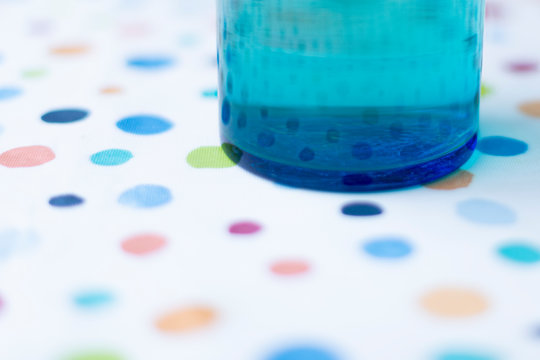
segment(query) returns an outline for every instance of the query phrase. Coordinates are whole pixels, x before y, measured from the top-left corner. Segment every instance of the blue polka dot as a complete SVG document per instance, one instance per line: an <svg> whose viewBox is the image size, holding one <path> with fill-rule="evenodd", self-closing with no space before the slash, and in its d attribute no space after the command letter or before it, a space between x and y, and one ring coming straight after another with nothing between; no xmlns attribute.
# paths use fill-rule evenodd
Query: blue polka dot
<svg viewBox="0 0 540 360"><path fill-rule="evenodd" d="M155 70L167 68L174 64L174 59L168 56L154 55L144 55L142 56L138 56L132 57L127 60L127 64L128 66L143 70Z"/></svg>
<svg viewBox="0 0 540 360"><path fill-rule="evenodd" d="M297 347L293 347L281 350L273 354L266 358L266 360L338 360L339 358L337 355L326 349L310 346L299 346Z"/></svg>
<svg viewBox="0 0 540 360"><path fill-rule="evenodd" d="M314 151L311 149L307 147L303 149L302 150L299 154L299 156L300 160L305 161L310 161L314 159L315 155Z"/></svg>
<svg viewBox="0 0 540 360"><path fill-rule="evenodd" d="M356 202L354 203L350 203L343 206L341 210L344 215L355 216L372 216L381 214L383 212L382 208L377 205L372 203L362 202Z"/></svg>
<svg viewBox="0 0 540 360"><path fill-rule="evenodd" d="M207 89L202 91L201 95L206 98L217 98L218 96L218 90L216 89Z"/></svg>
<svg viewBox="0 0 540 360"><path fill-rule="evenodd" d="M127 150L117 149L108 149L93 154L90 159L92 163L98 165L107 166L111 166L120 165L125 163L130 160L133 156L131 152Z"/></svg>
<svg viewBox="0 0 540 360"><path fill-rule="evenodd" d="M405 241L401 239L397 238L378 238L369 241L363 245L363 250L370 255L379 258L383 258L392 259L405 257L412 252L412 247Z"/></svg>
<svg viewBox="0 0 540 360"><path fill-rule="evenodd" d="M295 118L287 120L286 125L287 129L291 132L295 132L299 129L300 121L297 119L293 119Z"/></svg>
<svg viewBox="0 0 540 360"><path fill-rule="evenodd" d="M139 135L152 135L162 133L167 131L173 126L171 122L161 117L153 115L136 115L134 116L126 117L116 123L117 127L122 130L128 133Z"/></svg>
<svg viewBox="0 0 540 360"><path fill-rule="evenodd" d="M540 262L540 249L534 246L528 244L515 242L517 243L510 243L503 245L498 248L499 255L508 260L514 262L524 264L531 264Z"/></svg>
<svg viewBox="0 0 540 360"><path fill-rule="evenodd" d="M247 115L243 112L239 114L237 120L237 127L240 128L245 128L247 124Z"/></svg>
<svg viewBox="0 0 540 360"><path fill-rule="evenodd" d="M0 87L0 101L2 100L6 100L20 95L22 92L22 90L18 88L12 87Z"/></svg>
<svg viewBox="0 0 540 360"><path fill-rule="evenodd" d="M165 187L157 185L140 185L127 190L121 194L118 200L120 204L136 208L151 208L164 205L170 202L172 198L170 191Z"/></svg>
<svg viewBox="0 0 540 360"><path fill-rule="evenodd" d="M3 228L0 232L0 261L10 256L14 253L20 250L26 250L33 247L37 244L39 240L37 234L30 230L26 230L22 231L15 228Z"/></svg>
<svg viewBox="0 0 540 360"><path fill-rule="evenodd" d="M49 203L51 206L56 207L68 207L80 205L84 202L84 199L76 195L70 194L66 194L64 195L60 195L50 198Z"/></svg>
<svg viewBox="0 0 540 360"><path fill-rule="evenodd" d="M110 293L106 291L85 291L87 292L82 292L75 295L73 299L74 303L78 306L84 308L95 308L104 306L109 304L114 301L114 296Z"/></svg>
<svg viewBox="0 0 540 360"><path fill-rule="evenodd" d="M459 351L453 351L449 352L446 352L436 357L436 360L497 360L499 359L489 354L473 352L463 351L465 352Z"/></svg>
<svg viewBox="0 0 540 360"><path fill-rule="evenodd" d="M342 183L347 186L363 186L370 185L373 181L373 180L370 176L363 174L348 174L342 177Z"/></svg>
<svg viewBox="0 0 540 360"><path fill-rule="evenodd" d="M481 139L478 143L478 150L483 153L488 155L499 156L514 156L522 154L528 151L528 144L520 140L502 136L489 136Z"/></svg>
<svg viewBox="0 0 540 360"><path fill-rule="evenodd" d="M226 100L224 100L221 109L221 117L223 124L227 125L229 123L231 114L231 111L229 102Z"/></svg>
<svg viewBox="0 0 540 360"><path fill-rule="evenodd" d="M271 133L263 131L264 132L259 133L257 137L257 142L259 146L264 147L269 147L273 145L275 141L274 135Z"/></svg>
<svg viewBox="0 0 540 360"><path fill-rule="evenodd" d="M352 156L358 159L362 160L369 159L372 155L372 150L371 146L367 143L358 143L352 146Z"/></svg>
<svg viewBox="0 0 540 360"><path fill-rule="evenodd" d="M72 109L61 109L48 112L42 115L41 118L44 122L51 123L69 123L78 121L82 120L87 117L89 113L87 110L71 108Z"/></svg>
<svg viewBox="0 0 540 360"><path fill-rule="evenodd" d="M533 326L532 329L532 336L536 338L540 339L540 325L536 325L538 326Z"/></svg>
<svg viewBox="0 0 540 360"><path fill-rule="evenodd" d="M510 224L516 221L517 217L514 211L505 205L493 201L482 199L471 199L458 203L457 208L458 214L469 221L482 224Z"/></svg>

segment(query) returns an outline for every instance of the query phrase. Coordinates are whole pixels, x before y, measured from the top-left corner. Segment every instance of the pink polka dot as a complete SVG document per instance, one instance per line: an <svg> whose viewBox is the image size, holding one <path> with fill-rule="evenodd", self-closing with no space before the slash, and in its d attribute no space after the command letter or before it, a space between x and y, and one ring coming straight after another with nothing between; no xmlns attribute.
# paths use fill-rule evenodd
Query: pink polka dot
<svg viewBox="0 0 540 360"><path fill-rule="evenodd" d="M146 255L154 252L160 249L165 246L167 242L166 238L160 235L156 234L137 234L139 235L132 236L124 240L121 245L123 250L128 253L135 255Z"/></svg>
<svg viewBox="0 0 540 360"><path fill-rule="evenodd" d="M232 234L239 234L243 235L252 234L259 232L261 230L262 226L254 222L246 221L242 221L244 222L239 222L232 224L229 228L229 232Z"/></svg>
<svg viewBox="0 0 540 360"><path fill-rule="evenodd" d="M282 260L276 262L271 265L270 269L274 274L279 275L285 276L296 275L302 274L308 272L311 266L306 262L302 260Z"/></svg>
<svg viewBox="0 0 540 360"><path fill-rule="evenodd" d="M2 298L0 296L0 313L1 313L4 307L4 302Z"/></svg>
<svg viewBox="0 0 540 360"><path fill-rule="evenodd" d="M55 159L55 154L49 147L36 145L37 146L32 146L20 147L12 149L0 154L0 165L2 165L10 168L31 167L41 165Z"/></svg>
<svg viewBox="0 0 540 360"><path fill-rule="evenodd" d="M122 26L121 31L125 36L134 37L140 37L146 35L150 33L150 28L148 24L144 23L129 23Z"/></svg>
<svg viewBox="0 0 540 360"><path fill-rule="evenodd" d="M486 19L490 20L491 19L499 19L503 17L504 12L500 4L489 2L487 4L486 2L485 15Z"/></svg>
<svg viewBox="0 0 540 360"><path fill-rule="evenodd" d="M514 61L516 62L511 62L507 64L508 71L520 73L525 72L532 72L537 70L538 68L538 63L533 61Z"/></svg>

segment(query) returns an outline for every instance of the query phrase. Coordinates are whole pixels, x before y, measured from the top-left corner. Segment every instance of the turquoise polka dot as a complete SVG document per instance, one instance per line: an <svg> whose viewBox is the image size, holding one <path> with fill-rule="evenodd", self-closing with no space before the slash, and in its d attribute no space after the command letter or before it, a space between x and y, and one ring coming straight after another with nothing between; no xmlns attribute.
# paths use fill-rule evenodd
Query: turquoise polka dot
<svg viewBox="0 0 540 360"><path fill-rule="evenodd" d="M73 300L76 305L83 308L94 308L101 307L110 303L114 301L114 298L112 294L106 291L87 291L76 294L73 299Z"/></svg>
<svg viewBox="0 0 540 360"><path fill-rule="evenodd" d="M165 187L158 185L139 185L127 190L120 195L118 202L123 205L136 208L151 208L161 206L166 204L172 200L172 196L169 190Z"/></svg>
<svg viewBox="0 0 540 360"><path fill-rule="evenodd" d="M108 149L93 154L90 158L91 162L97 165L106 166L114 166L123 164L130 160L133 156L131 152L127 150L117 149Z"/></svg>
<svg viewBox="0 0 540 360"><path fill-rule="evenodd" d="M499 247L497 251L498 251L499 255L506 259L513 262L524 264L531 264L540 262L540 248L524 243L519 243L508 243Z"/></svg>
<svg viewBox="0 0 540 360"><path fill-rule="evenodd" d="M377 238L372 240L368 242L363 245L363 250L371 256L379 258L394 259L405 257L409 255L412 251L412 246L407 243L406 241L399 238L389 237L385 237L383 238Z"/></svg>
<svg viewBox="0 0 540 360"><path fill-rule="evenodd" d="M326 349L310 346L298 346L281 350L273 354L266 358L266 360L339 360L338 356Z"/></svg>
<svg viewBox="0 0 540 360"><path fill-rule="evenodd" d="M19 96L22 92L22 90L18 88L12 87L0 87L0 101L3 100L7 100L14 97Z"/></svg>
<svg viewBox="0 0 540 360"><path fill-rule="evenodd" d="M458 202L457 209L458 214L469 221L481 224L500 224L502 225L514 223L517 219L516 213L511 209L505 205L497 202L483 199L470 199L459 203Z"/></svg>
<svg viewBox="0 0 540 360"><path fill-rule="evenodd" d="M218 96L218 90L216 89L206 89L208 90L203 90L201 94L202 94L203 97L208 98L217 98Z"/></svg>
<svg viewBox="0 0 540 360"><path fill-rule="evenodd" d="M138 135L153 135L165 132L172 128L172 123L165 119L159 116L151 115L134 115L122 119L116 123L117 127L125 132Z"/></svg>
<svg viewBox="0 0 540 360"><path fill-rule="evenodd" d="M483 353L454 351L450 352L447 352L440 355L435 360L498 360L498 358L491 356L493 355Z"/></svg>

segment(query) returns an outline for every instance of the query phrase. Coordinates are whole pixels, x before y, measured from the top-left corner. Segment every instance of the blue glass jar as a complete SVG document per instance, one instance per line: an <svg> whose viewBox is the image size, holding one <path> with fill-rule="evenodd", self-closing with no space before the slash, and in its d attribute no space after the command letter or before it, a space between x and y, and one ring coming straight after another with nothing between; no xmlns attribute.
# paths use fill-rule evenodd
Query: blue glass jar
<svg viewBox="0 0 540 360"><path fill-rule="evenodd" d="M454 171L469 158L476 144L481 66L484 0L218 0L218 49L221 134L226 152L244 168L272 180L294 186L339 191L365 191L408 186L433 180Z"/></svg>

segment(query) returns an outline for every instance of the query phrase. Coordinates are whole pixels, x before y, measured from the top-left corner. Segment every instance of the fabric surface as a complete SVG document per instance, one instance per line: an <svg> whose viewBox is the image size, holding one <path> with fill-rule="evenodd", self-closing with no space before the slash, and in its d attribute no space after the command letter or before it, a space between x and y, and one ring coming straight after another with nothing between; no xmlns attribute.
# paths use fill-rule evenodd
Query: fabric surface
<svg viewBox="0 0 540 360"><path fill-rule="evenodd" d="M479 145L471 160L456 174L435 183L397 191L357 194L338 194L286 188L253 176L235 165L219 147L214 3L209 0L144 1L140 0L0 0L0 360L141 360L146 359L233 360L417 360L540 360L540 41L540 2L536 0L492 0L487 6Z"/></svg>

